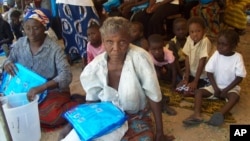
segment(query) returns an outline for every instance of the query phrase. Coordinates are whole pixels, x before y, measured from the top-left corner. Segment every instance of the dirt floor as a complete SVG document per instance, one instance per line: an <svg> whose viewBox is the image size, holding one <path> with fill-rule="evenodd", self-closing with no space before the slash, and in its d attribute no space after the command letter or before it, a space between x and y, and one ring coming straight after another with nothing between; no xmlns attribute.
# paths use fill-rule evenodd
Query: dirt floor
<svg viewBox="0 0 250 141"><path fill-rule="evenodd" d="M250 124L250 110L245 107L250 107L250 102L248 101L250 90L249 88L250 84L250 75L249 77L250 64L249 59L250 61L250 26L248 26L247 30L245 35L241 36L241 40L238 48L237 49L238 52L242 53L245 63L246 68L248 72L247 76L241 84L241 98L238 104L233 108L231 112L237 123L225 123L220 127L213 127L208 125L204 123L194 127L183 127L182 121L192 113L192 110L184 109L185 108L172 107L179 113L175 116L169 116L163 113L164 127L164 132L167 134L171 134L175 136L175 141L229 141L229 128L230 124ZM79 82L79 77L82 70L80 63L76 63L72 65L74 77L73 81L71 85L71 89L72 93L77 93L84 94L82 87ZM56 141L58 134L61 129L51 132L43 132L42 135L41 141ZM203 114L205 120L209 119L209 115Z"/></svg>

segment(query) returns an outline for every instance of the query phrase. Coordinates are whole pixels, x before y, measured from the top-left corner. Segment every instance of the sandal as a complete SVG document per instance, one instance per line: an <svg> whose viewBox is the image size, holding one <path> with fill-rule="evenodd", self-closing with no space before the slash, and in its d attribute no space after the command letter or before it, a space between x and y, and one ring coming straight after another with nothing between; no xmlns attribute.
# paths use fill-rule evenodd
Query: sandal
<svg viewBox="0 0 250 141"><path fill-rule="evenodd" d="M183 123L184 125L189 126L193 126L198 125L202 123L203 123L203 119L193 118L195 117L190 117L186 119L183 121Z"/></svg>
<svg viewBox="0 0 250 141"><path fill-rule="evenodd" d="M209 121L207 121L208 126L209 125L216 126L221 126L224 122L224 117L222 113L218 112L217 112L213 114Z"/></svg>

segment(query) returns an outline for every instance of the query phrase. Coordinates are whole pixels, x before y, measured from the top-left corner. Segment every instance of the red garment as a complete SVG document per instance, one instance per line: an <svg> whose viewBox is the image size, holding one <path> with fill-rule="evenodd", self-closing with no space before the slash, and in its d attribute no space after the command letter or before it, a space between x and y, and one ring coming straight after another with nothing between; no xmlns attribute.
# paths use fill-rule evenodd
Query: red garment
<svg viewBox="0 0 250 141"><path fill-rule="evenodd" d="M55 91L48 93L48 94L46 98L43 102L39 104L39 111L41 127L47 129L54 129L63 125L67 123L66 119L63 118L62 115L65 112L70 109L74 107L79 104L75 101L72 101L70 97L70 93L68 92L60 92Z"/></svg>

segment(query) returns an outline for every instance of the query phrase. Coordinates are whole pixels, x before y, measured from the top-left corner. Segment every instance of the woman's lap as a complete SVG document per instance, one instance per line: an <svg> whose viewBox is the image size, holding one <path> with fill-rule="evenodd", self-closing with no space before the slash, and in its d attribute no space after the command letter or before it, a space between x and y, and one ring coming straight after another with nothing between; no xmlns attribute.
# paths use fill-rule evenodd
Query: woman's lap
<svg viewBox="0 0 250 141"><path fill-rule="evenodd" d="M56 92L49 92L46 98L43 102L39 104L39 111L41 126L43 128L55 128L62 125L66 124L67 122L62 116L63 113L75 106L79 104L75 101L72 101L70 97L70 93L68 92L61 92L54 91Z"/></svg>
<svg viewBox="0 0 250 141"><path fill-rule="evenodd" d="M152 120L149 115L147 115L140 119L141 118L132 118L128 119L128 124L129 128L125 135L121 141L135 141L142 140L153 141L154 139L154 135L152 127L153 127Z"/></svg>

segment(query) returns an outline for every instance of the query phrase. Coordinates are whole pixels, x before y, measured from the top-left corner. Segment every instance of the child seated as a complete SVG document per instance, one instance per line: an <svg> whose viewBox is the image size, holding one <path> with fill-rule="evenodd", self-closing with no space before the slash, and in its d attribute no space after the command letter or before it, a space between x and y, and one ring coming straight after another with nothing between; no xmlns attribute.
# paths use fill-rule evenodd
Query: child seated
<svg viewBox="0 0 250 141"><path fill-rule="evenodd" d="M101 35L99 30L100 26L97 23L93 22L92 22L88 28L87 31L88 42L87 45L87 63L89 63L98 55L105 51L104 47L102 43Z"/></svg>
<svg viewBox="0 0 250 141"><path fill-rule="evenodd" d="M15 10L10 14L11 20L11 28L15 36L16 40L18 40L21 36L22 38L23 34L22 21L20 19L22 14L19 10Z"/></svg>
<svg viewBox="0 0 250 141"><path fill-rule="evenodd" d="M151 54L157 74L158 80L169 80L169 77L172 83L171 87L174 89L176 84L176 73L175 62L175 58L172 52L173 51L168 50L168 48L164 47L165 45L161 35L159 34L153 34L148 37L149 44L149 53ZM163 96L163 111L169 114L170 115L176 115L176 112L171 108L167 106L169 100Z"/></svg>
<svg viewBox="0 0 250 141"><path fill-rule="evenodd" d="M205 69L207 73L209 79L212 85L200 89L195 92L195 100L194 113L188 118L182 122L186 125L194 125L199 124L203 121L201 116L201 112L202 98L207 98L212 99L214 98L225 99L227 102L220 110L219 112L215 112L207 123L214 126L219 126L223 124L224 120L224 115L230 111L235 105L239 101L240 95L240 87L239 85L243 78L246 77L246 71L243 59L241 54L235 51L236 46L239 42L239 36L234 30L230 29L228 30L224 30L219 33L217 44L217 49L207 63Z"/></svg>
<svg viewBox="0 0 250 141"><path fill-rule="evenodd" d="M173 31L175 35L175 37L170 40L168 44L169 46L169 51L170 49L173 53L175 57L176 67L178 78L182 78L184 69L185 67L185 55L182 50L186 41L187 33L188 33L187 24L187 20L184 18L178 18L174 20L173 25Z"/></svg>
<svg viewBox="0 0 250 141"><path fill-rule="evenodd" d="M9 46L11 45L14 38L14 36L11 30L10 24L6 21L3 18L1 14L0 15L0 53L6 52L5 53L5 55L8 56L9 50Z"/></svg>
<svg viewBox="0 0 250 141"><path fill-rule="evenodd" d="M189 35L183 49L182 50L185 55L185 71L183 76L183 80L179 82L177 86L176 91L180 92L184 94L184 96L194 96L194 91L198 88L204 87L205 86L209 84L206 73L204 69L206 62L209 57L210 52L212 48L212 45L209 39L205 36L206 30L206 26L204 20L199 17L191 17L188 21Z"/></svg>
<svg viewBox="0 0 250 141"><path fill-rule="evenodd" d="M132 21L130 30L131 36L131 43L137 46L141 47L146 50L148 50L148 42L146 38L144 37L143 26L140 22L133 22Z"/></svg>

